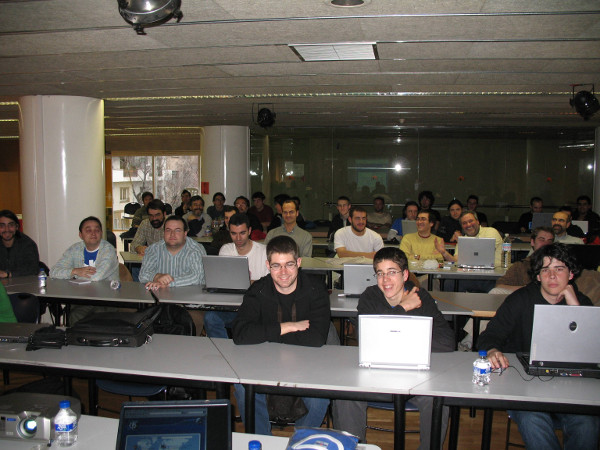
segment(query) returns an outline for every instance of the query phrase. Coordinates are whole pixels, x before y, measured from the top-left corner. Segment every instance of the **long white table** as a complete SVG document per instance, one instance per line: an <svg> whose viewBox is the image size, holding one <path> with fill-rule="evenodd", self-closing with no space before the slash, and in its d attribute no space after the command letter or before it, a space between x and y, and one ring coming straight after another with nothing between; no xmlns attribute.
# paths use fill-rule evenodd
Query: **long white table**
<svg viewBox="0 0 600 450"><path fill-rule="evenodd" d="M455 292L457 289L457 280L495 280L503 276L506 272L507 268L483 269L467 269L459 268L454 265L449 269L444 268L428 269L423 268L422 264L416 264L409 267L410 271L417 274L424 274L428 275L428 289L430 292L433 288L433 280L436 279L444 280L448 279L455 280Z"/></svg>
<svg viewBox="0 0 600 450"><path fill-rule="evenodd" d="M433 355L431 371L391 370L359 368L358 347L328 346L317 348L266 343L255 345L236 345L229 339L212 339L216 346L240 378L240 383L244 384L246 395L246 431L250 433L254 432L254 392L260 392L302 395L306 396L360 400L370 399L390 401L390 396L394 403L395 421L395 431L394 440L396 449L404 448L404 409L406 398L412 387L445 372L456 363L452 357L452 353Z"/></svg>
<svg viewBox="0 0 600 450"><path fill-rule="evenodd" d="M473 406L487 408L482 439L482 448L489 448L492 418L492 408L555 411L590 414L600 414L600 379L561 377L550 378L546 377L539 378L528 376L514 354L507 354L511 366L501 374L493 373L489 385L482 387L474 385L471 380L474 354L466 352L454 352L453 359L456 363L442 375L429 378L411 389L411 394L417 395L434 396L434 405L431 441L432 449L439 445L442 407L444 404L458 406ZM457 424L458 414L454 414L452 420L451 436L448 448L456 448L458 428Z"/></svg>

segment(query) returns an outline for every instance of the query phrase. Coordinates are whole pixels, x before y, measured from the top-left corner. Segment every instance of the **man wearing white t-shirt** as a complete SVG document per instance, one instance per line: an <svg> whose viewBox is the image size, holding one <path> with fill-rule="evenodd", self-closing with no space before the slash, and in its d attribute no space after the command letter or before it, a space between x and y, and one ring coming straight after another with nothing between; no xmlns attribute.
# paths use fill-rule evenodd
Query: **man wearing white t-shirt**
<svg viewBox="0 0 600 450"><path fill-rule="evenodd" d="M230 256L247 256L249 265L251 283L270 273L266 264L267 259L266 250L266 246L260 243L250 240L250 235L252 230L248 216L245 214L237 213L232 216L229 221L229 233L233 242L223 245L219 251L219 255ZM220 312L210 311L205 314L204 325L207 336L218 338L228 338L227 329L235 318L237 313L233 312Z"/></svg>
<svg viewBox="0 0 600 450"><path fill-rule="evenodd" d="M342 228L336 231L334 238L334 247L339 257L350 257L363 256L372 259L375 253L384 246L382 237L374 231L367 228L367 211L363 208L359 206L351 208L350 215L351 226Z"/></svg>

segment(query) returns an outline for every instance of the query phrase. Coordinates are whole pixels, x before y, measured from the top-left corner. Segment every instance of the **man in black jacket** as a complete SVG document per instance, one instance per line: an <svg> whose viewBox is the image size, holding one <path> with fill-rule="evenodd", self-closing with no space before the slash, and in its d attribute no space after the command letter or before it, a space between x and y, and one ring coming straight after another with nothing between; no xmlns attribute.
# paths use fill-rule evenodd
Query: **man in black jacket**
<svg viewBox="0 0 600 450"><path fill-rule="evenodd" d="M244 296L243 302L232 325L234 343L240 345L268 342L316 347L326 344L330 323L329 295L324 286L315 282L307 275L298 271L301 263L296 242L288 236L278 236L269 241L267 248L267 264L270 274L255 282ZM296 426L319 427L322 421L329 403L328 399L302 397L308 413L296 422ZM260 434L270 434L270 426L265 395L257 394L255 410L255 433ZM235 385L235 394L242 418L245 416L244 388L240 385Z"/></svg>
<svg viewBox="0 0 600 450"><path fill-rule="evenodd" d="M1 238L0 247L0 278L8 278L14 276L36 275L39 270L39 259L38 248L35 242L26 235L19 231L19 222L17 216L11 211L3 209L0 213L0 234Z"/></svg>
<svg viewBox="0 0 600 450"><path fill-rule="evenodd" d="M374 269L377 279L377 285L368 287L359 298L358 309L358 314L393 315L407 315L433 317L432 352L449 352L454 350L454 334L437 307L435 301L427 291L417 288L412 282L408 281L409 274L407 257L400 249L392 247L384 247L375 254L373 262ZM366 435L366 402L343 401L335 401L333 411L335 428L357 435L363 443ZM419 449L430 449L431 416L433 401L433 397L415 396L409 400L418 407L420 412L420 442ZM449 409L445 407L443 413L442 437L446 434Z"/></svg>
<svg viewBox="0 0 600 450"><path fill-rule="evenodd" d="M578 264L565 245L557 243L541 247L531 255L531 266L530 273L532 282L507 297L478 340L478 348L488 351L488 356L493 368L507 368L510 364L503 352L530 352L535 304L550 305L592 306L591 300L577 290L573 283L580 271ZM597 449L600 426L600 417L572 414L549 413L538 411L509 411L509 414L516 423L527 448L561 449L560 445L554 431L556 427L562 428L565 448L590 449Z"/></svg>

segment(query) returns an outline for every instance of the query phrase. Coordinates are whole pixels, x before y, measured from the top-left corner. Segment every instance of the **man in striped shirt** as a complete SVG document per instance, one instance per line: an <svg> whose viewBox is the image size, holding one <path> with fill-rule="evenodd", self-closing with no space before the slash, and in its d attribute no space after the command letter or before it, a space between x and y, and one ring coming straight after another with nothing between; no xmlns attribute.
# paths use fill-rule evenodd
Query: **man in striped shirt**
<svg viewBox="0 0 600 450"><path fill-rule="evenodd" d="M141 282L146 283L146 288L155 290L168 287L204 284L204 274L202 258L206 253L203 246L187 236L188 227L186 222L180 216L171 216L166 219L164 227L164 239L149 246L145 251L139 278Z"/></svg>

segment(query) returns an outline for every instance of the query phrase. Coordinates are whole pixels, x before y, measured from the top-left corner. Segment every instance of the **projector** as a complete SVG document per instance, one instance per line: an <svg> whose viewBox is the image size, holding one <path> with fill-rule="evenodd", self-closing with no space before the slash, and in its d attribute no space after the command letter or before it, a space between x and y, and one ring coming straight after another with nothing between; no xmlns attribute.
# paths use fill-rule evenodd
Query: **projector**
<svg viewBox="0 0 600 450"><path fill-rule="evenodd" d="M79 419L81 415L81 405L78 399L66 396L46 394L28 393L15 393L0 396L0 439L35 440L48 442L54 438L53 423L54 416L58 413L60 400L70 400L72 409L77 415Z"/></svg>

